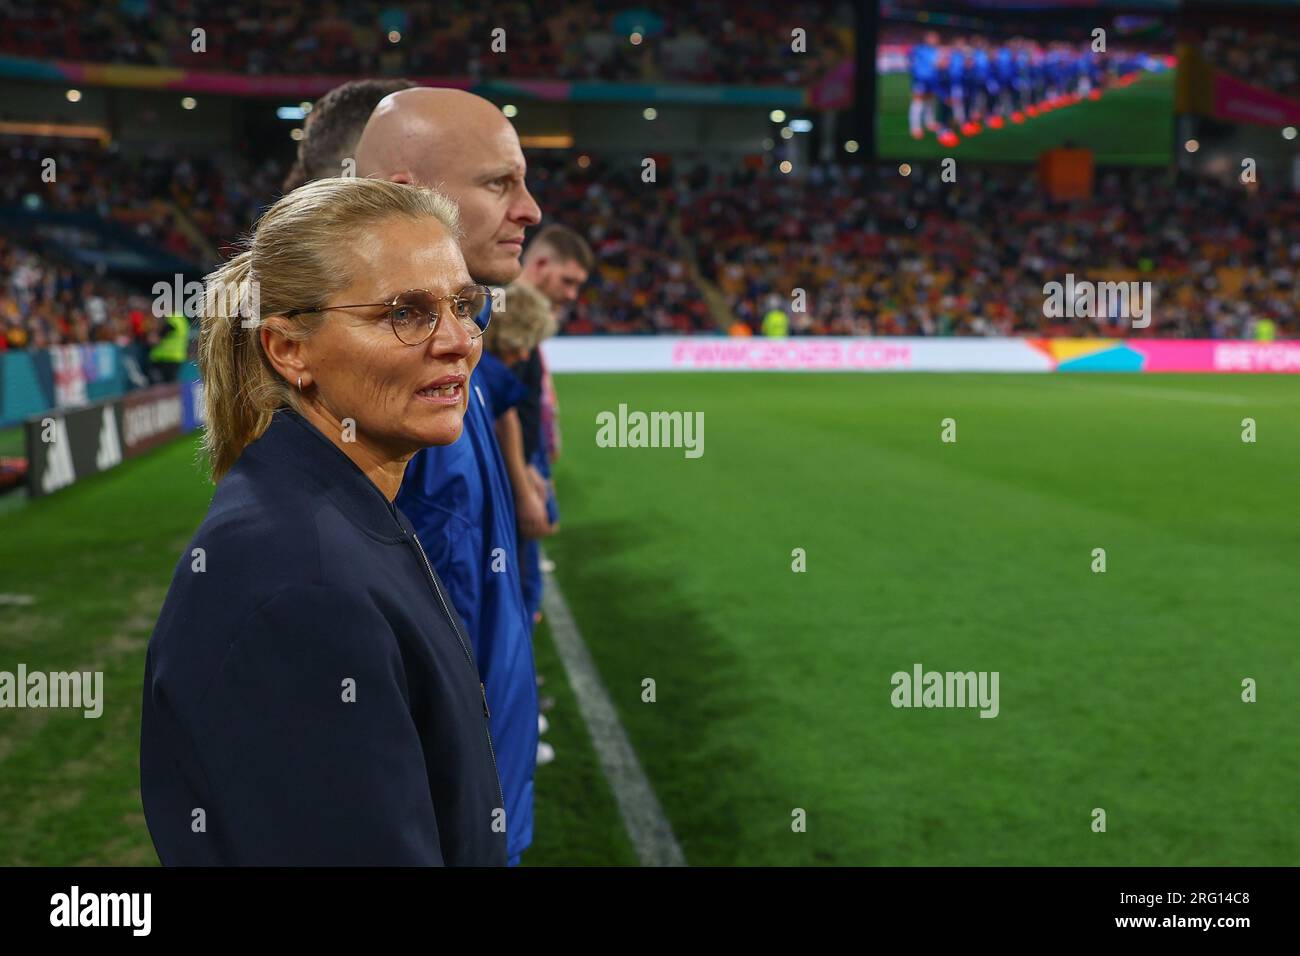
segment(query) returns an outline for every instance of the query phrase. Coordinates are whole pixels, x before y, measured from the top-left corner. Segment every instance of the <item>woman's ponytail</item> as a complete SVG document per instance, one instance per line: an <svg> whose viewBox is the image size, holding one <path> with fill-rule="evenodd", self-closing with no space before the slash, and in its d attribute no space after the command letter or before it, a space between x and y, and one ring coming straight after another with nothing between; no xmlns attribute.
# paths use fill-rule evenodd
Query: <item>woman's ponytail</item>
<svg viewBox="0 0 1300 956"><path fill-rule="evenodd" d="M283 382L263 361L259 338L261 316L247 314L260 296L253 295L252 251L241 252L206 278L198 357L199 368L204 387L205 433L203 445L208 455L213 482L219 481L236 461L243 449L265 430L283 392Z"/></svg>

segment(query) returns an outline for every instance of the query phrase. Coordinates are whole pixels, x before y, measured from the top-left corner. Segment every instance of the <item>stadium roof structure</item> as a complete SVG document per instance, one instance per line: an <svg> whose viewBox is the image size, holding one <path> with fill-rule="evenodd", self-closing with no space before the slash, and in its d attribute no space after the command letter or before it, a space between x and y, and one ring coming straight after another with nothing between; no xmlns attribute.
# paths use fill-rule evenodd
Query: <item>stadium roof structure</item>
<svg viewBox="0 0 1300 956"><path fill-rule="evenodd" d="M851 96L851 82L845 82L845 71L851 81L852 62L848 62L812 87L729 85L676 83L634 83L611 81L486 80L477 82L466 76L410 76L418 85L465 89L490 98L513 97L562 102L660 104L839 108L847 105ZM337 75L257 75L120 64L46 60L0 55L0 78L42 82L252 97L315 98L353 77Z"/></svg>

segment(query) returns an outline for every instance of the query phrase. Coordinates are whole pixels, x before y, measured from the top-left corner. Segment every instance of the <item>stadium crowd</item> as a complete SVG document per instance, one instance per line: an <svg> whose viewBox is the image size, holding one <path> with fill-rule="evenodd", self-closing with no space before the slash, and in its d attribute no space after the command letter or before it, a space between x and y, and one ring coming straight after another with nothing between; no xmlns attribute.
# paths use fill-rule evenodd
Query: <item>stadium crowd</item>
<svg viewBox="0 0 1300 956"><path fill-rule="evenodd" d="M1235 78L1300 101L1300 35L1293 26L1289 32L1276 23L1266 27L1218 24L1207 28L1200 47L1209 63Z"/></svg>
<svg viewBox="0 0 1300 956"><path fill-rule="evenodd" d="M152 330L148 297L131 291L116 281L84 277L72 266L58 263L0 233L0 350L27 348L37 349L60 344L111 342L123 345L148 342Z"/></svg>
<svg viewBox="0 0 1300 956"><path fill-rule="evenodd" d="M158 248L181 259L198 262L208 259L254 221L264 197L272 193L284 172L275 161L253 166L234 155L219 159L178 156L169 151L143 156L127 155L112 145L105 147L93 142L26 137L9 141L3 153L6 166L19 174L0 178L0 205L85 213L120 224ZM54 160L52 182L44 176L47 160Z"/></svg>
<svg viewBox="0 0 1300 956"><path fill-rule="evenodd" d="M688 199L692 176L651 189L641 182L639 166L588 157L585 169L570 158L538 153L530 156L529 188L556 220L581 226L595 254L597 266L562 330L567 334L682 334L716 331L716 324L688 269L689 255L686 245L674 232L673 221L681 203Z"/></svg>
<svg viewBox="0 0 1300 956"><path fill-rule="evenodd" d="M535 0L487 5L460 1L402 9L384 0L336 0L314 8L291 3L242 0L186 0L176 3L130 0L108 5L71 0L42 3L20 0L6 4L6 29L0 36L0 53L47 59L125 63L260 75L351 75L497 77L619 81L677 80L694 82L805 85L853 55L851 6L839 0L795 0L776 13L732 0L704 0L690 4L642 0L633 6L608 0ZM791 29L819 30L805 53L791 52ZM498 28L505 30L506 54L492 52L492 33ZM192 30L204 29L204 50L195 52Z"/></svg>
<svg viewBox="0 0 1300 956"><path fill-rule="evenodd" d="M597 254L598 268L563 330L566 334L710 333L720 328L692 274L719 290L740 331L760 332L767 311L786 311L792 334L933 335L1119 335L1129 331L1117 320L1049 320L1043 316L1043 285L1073 274L1151 281L1159 308L1148 334L1169 337L1250 337L1255 319L1270 318L1283 335L1299 335L1300 200L1288 195L1142 169L1102 171L1093 198L1064 205L1052 202L1020 168L973 170L956 185L918 171L905 179L895 167L815 166L805 180L752 169L718 173L690 169L650 190L632 173L592 160L585 170L565 161L534 162L535 192L567 222L582 223ZM806 312L793 309L793 289L807 292Z"/></svg>
<svg viewBox="0 0 1300 956"><path fill-rule="evenodd" d="M693 195L682 209L683 229L696 240L704 274L717 278L735 315L755 330L772 303L788 308L793 287L808 290L808 311L789 313L794 333L904 335L1117 335L1127 331L1116 322L1050 321L1043 316L1043 286L1070 273L1152 280L1157 308L1152 327L1141 334L1169 337L1242 337L1250 334L1253 319L1270 317L1287 336L1300 332L1296 271L1300 263L1300 201L1291 193L1257 191L1146 169L1104 171L1092 199L1064 205L1053 203L1021 169L969 171L959 183L943 183L937 175L901 177L896 167L814 169L806 181L752 174L725 177Z"/></svg>
<svg viewBox="0 0 1300 956"><path fill-rule="evenodd" d="M1054 204L1019 167L970 170L954 185L920 169L905 178L893 166L815 166L803 180L749 167L722 172L687 166L645 185L635 163L535 150L530 155L530 187L551 220L578 225L596 253L597 267L564 323L562 334L687 334L761 330L763 316L775 308L787 312L791 334L960 335L1115 335L1126 331L1115 320L1047 320L1043 315L1043 285L1070 274L1152 281L1158 307L1148 335L1171 337L1246 337L1259 317L1273 320L1280 336L1300 335L1300 201L1293 195L1138 168L1102 170L1092 198L1066 205ZM274 164L246 172L239 162L131 160L88 147L69 156L78 170L39 192L51 208L94 212L116 218L204 270L214 262L165 219L151 225L148 216L158 195L170 196L172 210L185 210L214 251L248 228L282 170ZM11 237L5 245L3 318L9 347L122 336L127 290L49 263ZM18 203L38 187L20 178L0 186L5 203ZM807 311L791 308L792 289L807 291ZM95 321L102 300L110 303L110 325Z"/></svg>

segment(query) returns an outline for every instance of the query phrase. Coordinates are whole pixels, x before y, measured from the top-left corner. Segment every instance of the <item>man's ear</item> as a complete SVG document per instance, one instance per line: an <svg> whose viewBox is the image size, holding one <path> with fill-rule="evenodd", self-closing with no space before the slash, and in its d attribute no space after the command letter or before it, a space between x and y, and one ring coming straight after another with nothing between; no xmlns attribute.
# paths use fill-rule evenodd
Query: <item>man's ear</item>
<svg viewBox="0 0 1300 956"><path fill-rule="evenodd" d="M414 178L409 170L401 170L391 174L388 178L388 181L396 183L409 185L416 183Z"/></svg>
<svg viewBox="0 0 1300 956"><path fill-rule="evenodd" d="M263 351L274 368L288 382L294 385L299 377L307 375L303 341L294 339L282 334L289 322L281 316L270 316L262 322L259 331Z"/></svg>

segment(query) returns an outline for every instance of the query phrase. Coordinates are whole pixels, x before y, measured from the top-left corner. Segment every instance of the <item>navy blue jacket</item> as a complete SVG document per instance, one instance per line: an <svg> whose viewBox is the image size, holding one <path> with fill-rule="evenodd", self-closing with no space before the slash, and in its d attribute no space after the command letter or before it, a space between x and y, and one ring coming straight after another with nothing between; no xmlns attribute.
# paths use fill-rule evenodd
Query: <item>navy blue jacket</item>
<svg viewBox="0 0 1300 956"><path fill-rule="evenodd" d="M165 865L503 865L506 861L503 804L489 729L486 699L468 641L406 518L341 450L297 413L284 408L219 483L210 509L176 570L147 653L141 734L141 789L146 820L160 859Z"/></svg>

